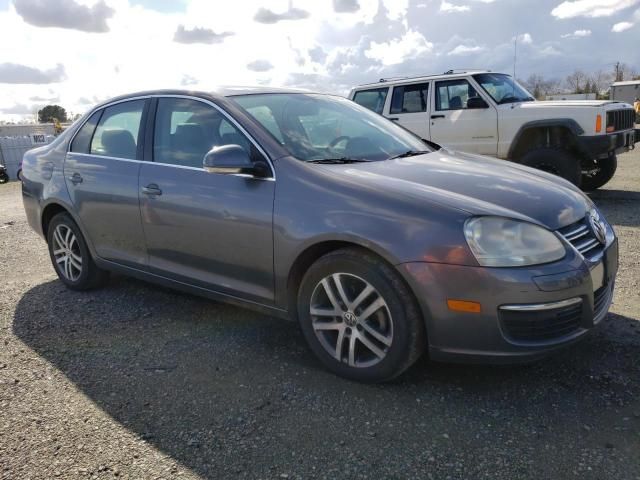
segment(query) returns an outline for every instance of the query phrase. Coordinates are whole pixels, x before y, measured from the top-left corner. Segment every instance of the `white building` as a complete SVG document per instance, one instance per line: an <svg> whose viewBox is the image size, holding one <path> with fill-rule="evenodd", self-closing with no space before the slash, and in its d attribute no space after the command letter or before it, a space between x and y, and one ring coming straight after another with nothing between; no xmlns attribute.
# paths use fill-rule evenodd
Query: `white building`
<svg viewBox="0 0 640 480"><path fill-rule="evenodd" d="M612 84L611 89L610 99L625 102L630 104L634 103L635 98L640 98L640 80L635 80L629 81L616 82Z"/></svg>

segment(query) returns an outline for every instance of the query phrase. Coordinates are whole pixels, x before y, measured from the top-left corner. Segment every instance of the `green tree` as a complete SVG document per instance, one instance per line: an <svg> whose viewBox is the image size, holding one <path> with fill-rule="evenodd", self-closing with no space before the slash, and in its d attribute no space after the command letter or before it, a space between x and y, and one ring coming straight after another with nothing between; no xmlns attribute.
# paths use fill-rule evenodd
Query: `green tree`
<svg viewBox="0 0 640 480"><path fill-rule="evenodd" d="M38 111L38 121L41 123L51 123L57 120L60 122L67 122L68 120L66 110L62 107L58 105L47 105Z"/></svg>

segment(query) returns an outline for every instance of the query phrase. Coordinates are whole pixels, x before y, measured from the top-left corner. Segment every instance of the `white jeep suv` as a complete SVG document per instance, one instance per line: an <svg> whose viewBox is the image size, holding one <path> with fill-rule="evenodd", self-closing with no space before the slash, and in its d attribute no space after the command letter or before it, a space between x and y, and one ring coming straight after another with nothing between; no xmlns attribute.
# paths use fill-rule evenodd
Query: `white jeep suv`
<svg viewBox="0 0 640 480"><path fill-rule="evenodd" d="M486 71L458 72L449 71L441 75L406 78L382 79L378 82L355 87L350 94L350 99L398 123L423 138L456 150L486 155L510 160L557 174L586 190L598 189L612 178L617 166L616 154L634 148L634 111L629 104L611 101L536 101L534 97L508 75Z"/></svg>

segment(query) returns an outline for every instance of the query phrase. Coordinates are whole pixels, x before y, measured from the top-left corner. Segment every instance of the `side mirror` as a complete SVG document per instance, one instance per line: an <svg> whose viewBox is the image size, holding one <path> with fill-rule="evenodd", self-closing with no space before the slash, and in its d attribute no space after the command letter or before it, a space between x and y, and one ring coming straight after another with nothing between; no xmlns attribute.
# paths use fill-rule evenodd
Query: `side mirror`
<svg viewBox="0 0 640 480"><path fill-rule="evenodd" d="M210 173L227 174L247 174L259 177L267 177L270 173L269 167L262 161L252 162L246 150L240 146L235 144L227 144L229 145L217 146L210 150L205 156L203 160L203 166L204 170Z"/></svg>
<svg viewBox="0 0 640 480"><path fill-rule="evenodd" d="M470 97L467 101L467 109L482 109L487 108L490 106L480 97Z"/></svg>

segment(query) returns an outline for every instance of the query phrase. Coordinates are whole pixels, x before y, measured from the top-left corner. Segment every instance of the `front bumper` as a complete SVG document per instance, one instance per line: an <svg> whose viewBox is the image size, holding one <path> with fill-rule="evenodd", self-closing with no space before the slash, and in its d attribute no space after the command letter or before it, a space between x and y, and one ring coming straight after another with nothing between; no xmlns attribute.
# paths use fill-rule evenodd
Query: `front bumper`
<svg viewBox="0 0 640 480"><path fill-rule="evenodd" d="M609 134L592 136L576 136L579 149L590 159L598 159L605 158L613 154L623 153L635 148L635 131L632 129Z"/></svg>
<svg viewBox="0 0 640 480"><path fill-rule="evenodd" d="M430 356L433 360L492 363L517 363L535 360L584 337L605 317L611 302L618 265L618 240L613 238L598 256L588 259L583 258L577 251L570 251L562 261L543 266L514 268L492 268L416 262L403 264L399 266L416 293L424 313L428 335ZM452 311L447 306L448 298L478 302L482 305L479 313Z"/></svg>

